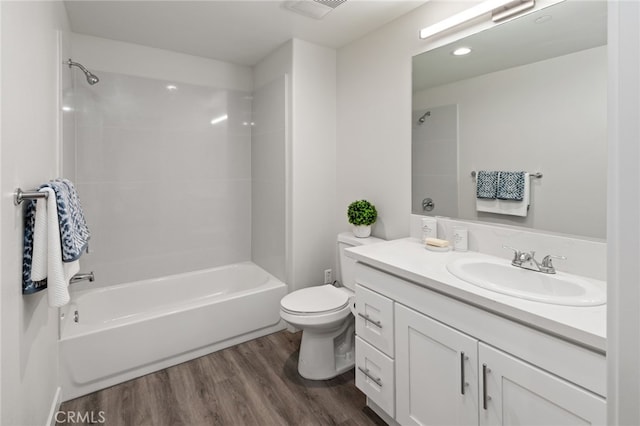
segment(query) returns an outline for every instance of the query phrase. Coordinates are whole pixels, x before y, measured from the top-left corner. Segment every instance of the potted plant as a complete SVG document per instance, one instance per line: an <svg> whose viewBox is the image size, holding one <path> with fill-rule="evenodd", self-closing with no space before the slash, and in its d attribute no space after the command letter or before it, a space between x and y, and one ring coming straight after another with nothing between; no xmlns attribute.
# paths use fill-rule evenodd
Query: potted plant
<svg viewBox="0 0 640 426"><path fill-rule="evenodd" d="M353 232L356 237L363 238L369 237L371 233L371 225L376 222L377 216L377 212L375 206L366 200L359 200L351 203L348 207L347 215L349 223L354 224Z"/></svg>

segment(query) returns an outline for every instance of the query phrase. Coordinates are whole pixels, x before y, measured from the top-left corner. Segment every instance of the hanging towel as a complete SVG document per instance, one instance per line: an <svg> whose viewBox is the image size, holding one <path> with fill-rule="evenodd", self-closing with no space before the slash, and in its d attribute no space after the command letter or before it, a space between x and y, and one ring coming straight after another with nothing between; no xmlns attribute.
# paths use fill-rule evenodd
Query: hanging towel
<svg viewBox="0 0 640 426"><path fill-rule="evenodd" d="M40 186L40 190L49 193L48 199L39 199L37 203L31 200L26 207L23 261L23 294L30 294L49 287L49 301L51 306L61 306L68 302L68 292L67 288L70 278L79 271L79 258L87 246L90 235L77 193L72 183L65 179L57 179Z"/></svg>
<svg viewBox="0 0 640 426"><path fill-rule="evenodd" d="M64 263L62 257L61 236L56 196L55 191L49 187L45 187L39 190L49 194L46 199L39 199L36 206L36 211L34 239L34 252L32 274L32 281L42 281L46 276L47 282L49 307L61 307L68 303L70 299L68 288L69 282L72 276L79 272L79 262L75 261ZM46 250L40 248L46 238ZM43 259L39 257L46 253Z"/></svg>
<svg viewBox="0 0 640 426"><path fill-rule="evenodd" d="M526 217L528 213L528 208L530 204L530 179L528 173L524 173L524 185L522 193L522 200L520 201L515 200L497 199L492 200L480 199L476 199L476 207L477 211L516 216Z"/></svg>
<svg viewBox="0 0 640 426"><path fill-rule="evenodd" d="M478 172L476 178L476 194L477 198L484 199L495 199L497 194L498 176L498 171L486 171L482 170Z"/></svg>
<svg viewBox="0 0 640 426"><path fill-rule="evenodd" d="M62 258L64 262L70 262L79 259L83 252L87 247L90 235L77 192L72 182L66 179L57 179L42 186L52 188L55 192L59 222L62 252Z"/></svg>
<svg viewBox="0 0 640 426"><path fill-rule="evenodd" d="M47 283L46 279L39 281L32 281L33 246L34 242L36 207L36 202L33 200L27 200L26 205L24 219L23 257L23 283L22 288L23 294L31 294L47 288Z"/></svg>
<svg viewBox="0 0 640 426"><path fill-rule="evenodd" d="M501 200L509 200L522 201L524 196L525 184L525 172L508 172L503 171L499 172L497 188L497 198Z"/></svg>

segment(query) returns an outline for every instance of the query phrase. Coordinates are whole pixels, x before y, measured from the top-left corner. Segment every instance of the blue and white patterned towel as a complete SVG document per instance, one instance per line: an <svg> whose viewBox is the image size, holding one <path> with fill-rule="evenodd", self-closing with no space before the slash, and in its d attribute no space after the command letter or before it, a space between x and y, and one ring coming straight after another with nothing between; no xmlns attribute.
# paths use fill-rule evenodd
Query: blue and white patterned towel
<svg viewBox="0 0 640 426"><path fill-rule="evenodd" d="M478 171L476 178L476 192L477 198L490 199L495 199L497 194L498 175L497 171L482 171Z"/></svg>
<svg viewBox="0 0 640 426"><path fill-rule="evenodd" d="M23 268L22 273L23 277L22 290L23 294L31 294L47 288L47 280L45 279L41 281L32 281L31 277L33 254L34 230L35 226L36 204L36 200L27 200L24 218L23 261Z"/></svg>
<svg viewBox="0 0 640 426"><path fill-rule="evenodd" d="M77 192L73 184L68 179L56 179L40 186L40 188L50 187L55 191L61 240L62 262L72 262L79 259L88 244L90 235ZM35 282L31 281L31 275L33 256L33 247L36 207L35 200L29 200L25 212L24 246L23 255L23 293L27 294L39 291L47 287L46 280Z"/></svg>
<svg viewBox="0 0 640 426"><path fill-rule="evenodd" d="M503 200L507 200L522 201L524 196L525 184L525 172L508 172L500 171L498 181L497 198Z"/></svg>

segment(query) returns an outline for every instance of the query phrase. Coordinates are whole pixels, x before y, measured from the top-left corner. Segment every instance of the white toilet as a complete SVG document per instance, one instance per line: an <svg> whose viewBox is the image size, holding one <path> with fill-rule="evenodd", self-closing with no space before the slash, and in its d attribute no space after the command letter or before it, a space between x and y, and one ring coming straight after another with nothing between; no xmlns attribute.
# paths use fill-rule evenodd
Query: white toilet
<svg viewBox="0 0 640 426"><path fill-rule="evenodd" d="M343 287L335 287L329 284L302 289L290 293L281 300L281 316L286 322L303 331L299 354L298 371L306 379L320 380L332 378L354 367L355 335L355 320L351 309L355 288L354 272L355 260L345 256L344 249L351 247L380 242L379 238L357 238L350 232L345 232L338 235L337 241L340 277L336 277Z"/></svg>

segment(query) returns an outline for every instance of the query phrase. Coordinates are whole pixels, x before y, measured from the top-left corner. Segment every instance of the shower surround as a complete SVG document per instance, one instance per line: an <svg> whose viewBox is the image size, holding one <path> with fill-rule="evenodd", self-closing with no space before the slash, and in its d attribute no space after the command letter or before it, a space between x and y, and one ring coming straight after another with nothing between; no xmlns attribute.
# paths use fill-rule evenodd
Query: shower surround
<svg viewBox="0 0 640 426"><path fill-rule="evenodd" d="M89 87L80 73L75 74L76 144L76 161L75 180L94 234L84 268L96 272L96 285L110 285L230 264L251 259L251 96L247 93L105 72L100 71L100 84Z"/></svg>

